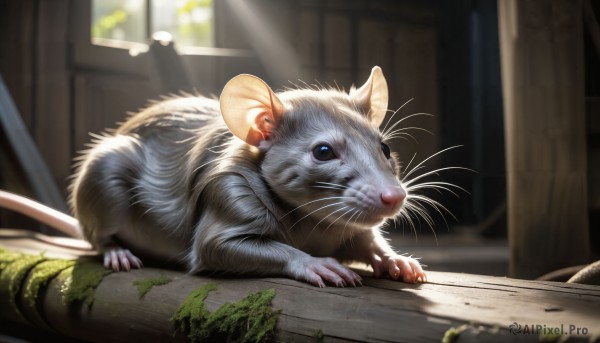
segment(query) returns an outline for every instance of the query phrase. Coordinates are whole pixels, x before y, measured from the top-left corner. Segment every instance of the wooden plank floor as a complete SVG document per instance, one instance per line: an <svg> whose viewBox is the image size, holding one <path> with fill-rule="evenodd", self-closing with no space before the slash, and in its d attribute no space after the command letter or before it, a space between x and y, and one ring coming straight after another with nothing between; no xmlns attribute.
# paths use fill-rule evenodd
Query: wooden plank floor
<svg viewBox="0 0 600 343"><path fill-rule="evenodd" d="M253 292L273 287L277 291L272 306L281 311L277 326L277 340L286 342L301 341L316 341L315 333L323 333L321 341L414 342L440 341L449 328L470 324L457 341L538 341L539 335L532 332L536 328L562 328L563 338L571 338L577 328L585 341L598 339L600 335L600 287L594 286L520 280L498 277L429 271L427 284L413 285L388 280L372 279L365 275L364 286L357 288L317 288L301 282L280 278L219 278L192 276L176 271L148 268L127 273L114 273L105 277L95 292L96 300L91 310L72 313L61 303L60 286L55 279L48 287L35 322L44 321L39 326L49 327L63 335L94 341L180 341L186 337L174 334L174 325L169 319L179 305L192 290L208 283L215 283L218 289L211 293L205 303L210 312L225 303L236 301ZM18 233L0 230L0 247L27 252L46 250L49 256L65 257L80 253L66 249L56 249ZM174 279L171 283L155 288L142 299L138 297L133 281L161 275L162 273ZM2 306L0 310L0 320L21 321ZM513 333L510 329L520 325L521 331Z"/></svg>

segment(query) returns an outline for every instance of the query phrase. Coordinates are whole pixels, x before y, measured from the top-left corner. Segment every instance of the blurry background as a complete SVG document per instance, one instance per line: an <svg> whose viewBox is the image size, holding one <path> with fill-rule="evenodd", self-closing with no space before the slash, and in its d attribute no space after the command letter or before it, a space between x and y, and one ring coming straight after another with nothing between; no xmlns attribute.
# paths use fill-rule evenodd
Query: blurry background
<svg viewBox="0 0 600 343"><path fill-rule="evenodd" d="M250 73L265 79L275 91L301 83L329 85L346 88L364 83L374 64L382 67L390 92L390 110L400 109L396 119L423 112L435 115L410 117L403 125L423 128L433 132L411 131L415 139L397 140L392 148L399 153L405 165L416 153L415 161L420 161L447 147L461 145L426 162L429 169L450 166L471 168L477 172L444 171L437 178L459 185L468 192L458 192L459 197L446 193L429 195L446 206L457 219L445 214L445 220L434 212L436 238L424 223L413 232L407 227L390 228L395 245L403 250L423 256L432 269L506 275L508 266L505 146L497 3L493 0L407 0L399 1L377 0L223 0L76 0L0 0L0 28L5 38L0 47L0 73L28 130L47 165L64 203L73 159L90 139L89 133L113 127L129 113L162 95L184 91L218 95L229 78L241 73ZM600 132L598 123L600 98L600 67L591 36L582 29L585 54L588 184L591 247L598 248L598 213L600 209L598 171ZM0 137L0 188L37 198L17 155L6 136ZM37 223L6 211L0 211L0 227L40 227Z"/></svg>

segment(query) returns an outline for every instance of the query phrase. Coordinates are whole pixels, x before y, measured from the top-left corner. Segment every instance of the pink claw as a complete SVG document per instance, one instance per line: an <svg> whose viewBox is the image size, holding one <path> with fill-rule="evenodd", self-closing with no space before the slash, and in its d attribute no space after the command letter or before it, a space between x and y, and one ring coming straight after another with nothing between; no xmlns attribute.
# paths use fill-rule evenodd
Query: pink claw
<svg viewBox="0 0 600 343"><path fill-rule="evenodd" d="M119 248L114 248L109 250L104 253L104 267L118 272L122 270L129 271L133 267L138 269L143 267L142 261L134 255L127 249Z"/></svg>
<svg viewBox="0 0 600 343"><path fill-rule="evenodd" d="M415 259L411 257L399 255L388 257L382 260L375 256L372 260L372 265L374 272L374 277L382 277L387 274L394 280L400 280L407 283L417 283L421 282L423 283L427 281L426 273L424 272L420 263Z"/></svg>
<svg viewBox="0 0 600 343"><path fill-rule="evenodd" d="M295 278L301 280L305 280L314 285L321 288L326 287L326 283L332 284L337 287L345 287L350 286L355 287L362 286L362 278L357 274L333 258L316 258L312 257L301 262L297 268L297 272L293 274Z"/></svg>

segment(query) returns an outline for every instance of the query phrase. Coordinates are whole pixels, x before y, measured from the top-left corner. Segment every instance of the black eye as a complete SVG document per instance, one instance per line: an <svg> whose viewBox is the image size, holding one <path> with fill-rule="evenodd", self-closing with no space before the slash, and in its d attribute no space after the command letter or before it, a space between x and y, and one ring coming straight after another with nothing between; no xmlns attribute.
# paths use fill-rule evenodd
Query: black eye
<svg viewBox="0 0 600 343"><path fill-rule="evenodd" d="M388 145L384 143L381 143L381 148L387 160L388 159L391 157L391 153L390 149Z"/></svg>
<svg viewBox="0 0 600 343"><path fill-rule="evenodd" d="M315 147L314 147L312 151L315 158L320 161L326 161L331 160L336 158L336 156L334 152L332 147L326 144L320 144Z"/></svg>

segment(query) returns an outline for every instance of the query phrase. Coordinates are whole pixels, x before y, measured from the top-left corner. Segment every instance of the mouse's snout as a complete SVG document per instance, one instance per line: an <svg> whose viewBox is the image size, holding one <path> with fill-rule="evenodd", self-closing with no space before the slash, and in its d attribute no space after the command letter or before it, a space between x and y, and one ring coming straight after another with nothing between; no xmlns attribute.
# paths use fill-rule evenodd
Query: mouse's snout
<svg viewBox="0 0 600 343"><path fill-rule="evenodd" d="M394 209L402 205L406 197L406 191L401 187L389 187L382 190L380 196L381 203L387 208Z"/></svg>

